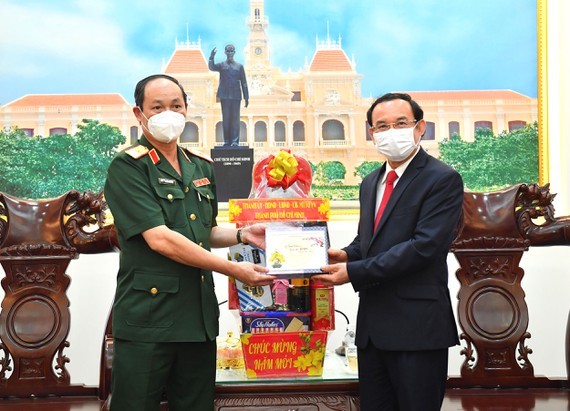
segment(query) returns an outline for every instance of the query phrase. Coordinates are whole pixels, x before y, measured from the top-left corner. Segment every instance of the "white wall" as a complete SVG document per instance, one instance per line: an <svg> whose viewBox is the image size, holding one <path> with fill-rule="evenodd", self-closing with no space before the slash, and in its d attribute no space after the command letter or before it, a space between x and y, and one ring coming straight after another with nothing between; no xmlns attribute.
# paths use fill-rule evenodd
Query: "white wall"
<svg viewBox="0 0 570 411"><path fill-rule="evenodd" d="M549 173L549 179L552 193L558 193L556 204L557 215L570 215L570 145L568 121L568 114L570 110L570 80L568 74L570 70L570 28L568 24L570 17L570 3L566 0L548 0L547 14L548 34L547 81L548 109Z"/></svg>

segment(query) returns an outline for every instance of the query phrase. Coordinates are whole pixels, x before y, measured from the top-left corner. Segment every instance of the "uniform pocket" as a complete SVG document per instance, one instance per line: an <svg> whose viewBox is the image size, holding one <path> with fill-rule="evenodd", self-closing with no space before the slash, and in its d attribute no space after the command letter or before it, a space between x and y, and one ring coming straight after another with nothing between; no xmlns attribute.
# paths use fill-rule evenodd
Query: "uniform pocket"
<svg viewBox="0 0 570 411"><path fill-rule="evenodd" d="M157 185L153 187L159 200L160 205L162 209L165 223L168 227L180 227L186 225L186 216L184 200L185 195L178 185Z"/></svg>
<svg viewBox="0 0 570 411"><path fill-rule="evenodd" d="M199 209L201 220L205 227L210 227L213 225L214 215L213 207L212 205L215 200L215 195L213 190L208 186L203 186L199 187L194 187L200 200L198 209Z"/></svg>
<svg viewBox="0 0 570 411"><path fill-rule="evenodd" d="M175 305L174 296L178 294L179 290L179 278L176 276L158 275L149 273L135 272L132 290L132 298L129 298L127 321L128 324L134 326L160 328L167 328L173 325L172 317L174 313Z"/></svg>

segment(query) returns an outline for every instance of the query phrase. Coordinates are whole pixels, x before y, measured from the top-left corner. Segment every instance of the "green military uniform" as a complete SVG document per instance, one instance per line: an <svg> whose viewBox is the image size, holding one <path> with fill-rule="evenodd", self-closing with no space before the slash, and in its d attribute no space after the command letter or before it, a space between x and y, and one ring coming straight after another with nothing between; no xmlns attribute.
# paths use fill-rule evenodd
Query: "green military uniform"
<svg viewBox="0 0 570 411"><path fill-rule="evenodd" d="M210 251L210 236L212 227L216 226L217 204L215 197L215 181L211 161L198 153L178 148L178 157L182 175L181 177L143 135L139 144L119 153L110 165L104 190L106 199L113 215L121 249L119 270L113 312L113 334L116 341L126 342L147 343L168 343L188 343L196 356L208 357L199 359L201 378L206 374L215 376L215 338L218 333L219 310L214 290L212 272L181 264L151 250L141 234L146 230L163 225ZM120 365L126 368L140 367L144 355L131 347L121 351ZM210 382L208 395L213 398L214 381ZM124 377L114 376L113 387L118 391L117 381ZM113 407L119 400L115 394L111 402ZM116 350L113 367L119 363ZM130 391L135 388L131 380ZM149 384L145 379L139 384ZM153 369L149 364L146 370ZM180 350L180 346L172 350Z"/></svg>

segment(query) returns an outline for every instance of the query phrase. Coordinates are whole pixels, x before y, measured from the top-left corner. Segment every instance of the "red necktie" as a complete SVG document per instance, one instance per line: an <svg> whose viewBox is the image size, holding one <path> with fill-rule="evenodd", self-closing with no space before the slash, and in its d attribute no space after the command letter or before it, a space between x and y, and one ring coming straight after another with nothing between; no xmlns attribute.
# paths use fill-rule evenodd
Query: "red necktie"
<svg viewBox="0 0 570 411"><path fill-rule="evenodd" d="M374 230L375 232L378 225L384 210L392 192L393 191L394 183L398 178L397 174L393 169L387 174L386 185L383 194L382 199L377 212L374 225Z"/></svg>

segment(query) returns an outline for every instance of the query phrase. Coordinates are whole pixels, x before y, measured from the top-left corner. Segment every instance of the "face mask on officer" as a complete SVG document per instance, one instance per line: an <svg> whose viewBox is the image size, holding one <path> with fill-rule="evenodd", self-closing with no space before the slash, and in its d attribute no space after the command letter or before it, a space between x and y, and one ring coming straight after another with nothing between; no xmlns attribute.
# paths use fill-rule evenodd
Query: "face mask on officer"
<svg viewBox="0 0 570 411"><path fill-rule="evenodd" d="M170 110L166 110L148 118L144 114L141 108L141 114L147 119L148 125L147 130L158 142L169 143L179 138L183 131L185 126L185 115Z"/></svg>

